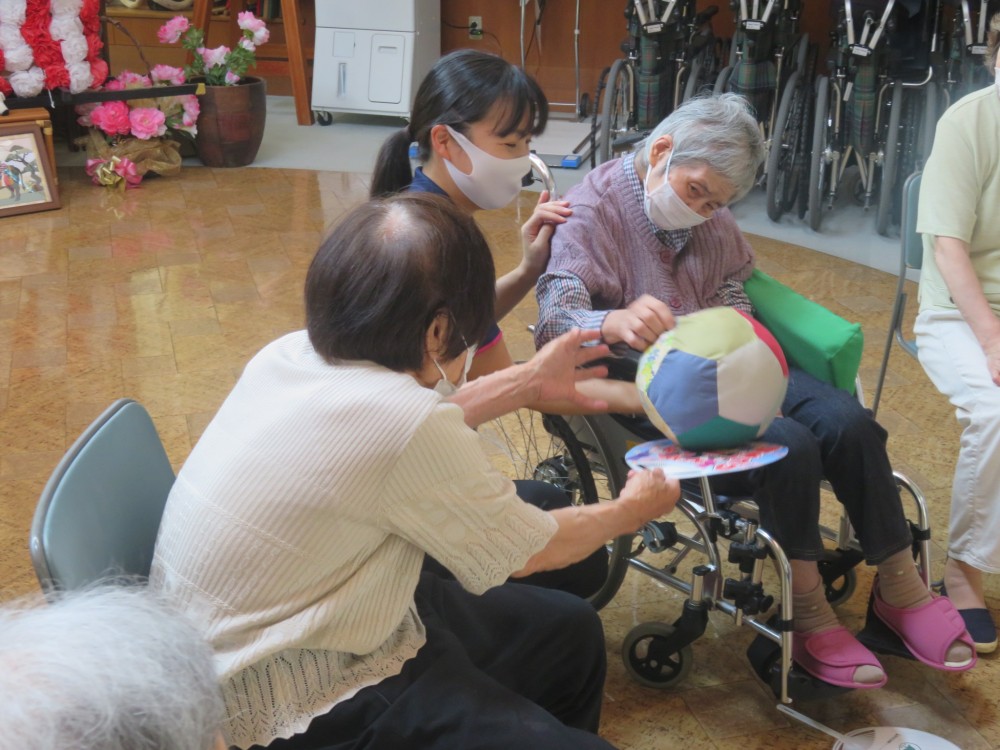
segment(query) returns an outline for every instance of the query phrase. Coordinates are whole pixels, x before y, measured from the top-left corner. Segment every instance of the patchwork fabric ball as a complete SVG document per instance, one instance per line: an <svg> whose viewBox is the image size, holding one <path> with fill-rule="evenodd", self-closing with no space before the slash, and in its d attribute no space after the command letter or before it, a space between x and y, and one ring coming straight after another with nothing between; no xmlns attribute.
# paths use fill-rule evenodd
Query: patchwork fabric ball
<svg viewBox="0 0 1000 750"><path fill-rule="evenodd" d="M662 334L640 359L636 381L647 417L670 439L688 450L711 450L735 447L758 438L777 415L787 389L788 367L780 347L770 333L753 318L733 308L717 306L678 318L676 327Z"/></svg>

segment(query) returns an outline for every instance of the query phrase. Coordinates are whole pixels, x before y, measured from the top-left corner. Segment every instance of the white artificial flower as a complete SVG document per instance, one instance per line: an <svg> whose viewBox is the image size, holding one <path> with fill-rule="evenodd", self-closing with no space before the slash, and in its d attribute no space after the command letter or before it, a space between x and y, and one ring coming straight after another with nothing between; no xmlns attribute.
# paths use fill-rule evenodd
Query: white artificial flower
<svg viewBox="0 0 1000 750"><path fill-rule="evenodd" d="M43 90L44 86L45 76L44 71L37 67L32 67L27 70L17 71L11 74L9 80L16 95L26 97L36 96Z"/></svg>
<svg viewBox="0 0 1000 750"><path fill-rule="evenodd" d="M75 94L90 88L93 82L93 77L90 64L86 62L78 62L67 65L67 69L70 77L70 92Z"/></svg>
<svg viewBox="0 0 1000 750"><path fill-rule="evenodd" d="M31 48L22 42L20 46L15 48L10 49L4 48L5 64L7 70L13 72L18 72L28 70L32 65L34 60Z"/></svg>
<svg viewBox="0 0 1000 750"><path fill-rule="evenodd" d="M86 40L81 33L65 40L61 42L61 47L64 60L68 66L72 64L81 62L85 60L88 52L88 46Z"/></svg>
<svg viewBox="0 0 1000 750"><path fill-rule="evenodd" d="M78 17L82 8L82 0L51 0L50 5L53 16L67 16Z"/></svg>
<svg viewBox="0 0 1000 750"><path fill-rule="evenodd" d="M0 22L18 27L24 24L26 16L26 0L0 0Z"/></svg>
<svg viewBox="0 0 1000 750"><path fill-rule="evenodd" d="M83 37L84 28L79 16L56 16L54 15L49 27L50 33L53 39L59 41L68 39L75 36Z"/></svg>

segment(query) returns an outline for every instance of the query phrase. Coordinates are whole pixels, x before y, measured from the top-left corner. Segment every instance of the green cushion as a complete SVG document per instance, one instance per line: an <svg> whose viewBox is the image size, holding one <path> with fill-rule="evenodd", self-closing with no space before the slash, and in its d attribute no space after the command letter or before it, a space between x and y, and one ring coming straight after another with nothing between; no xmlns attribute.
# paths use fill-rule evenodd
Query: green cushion
<svg viewBox="0 0 1000 750"><path fill-rule="evenodd" d="M780 344L789 363L828 383L853 393L863 347L863 335L859 324L851 323L764 273L756 269L745 283L745 289L762 324L770 330Z"/></svg>

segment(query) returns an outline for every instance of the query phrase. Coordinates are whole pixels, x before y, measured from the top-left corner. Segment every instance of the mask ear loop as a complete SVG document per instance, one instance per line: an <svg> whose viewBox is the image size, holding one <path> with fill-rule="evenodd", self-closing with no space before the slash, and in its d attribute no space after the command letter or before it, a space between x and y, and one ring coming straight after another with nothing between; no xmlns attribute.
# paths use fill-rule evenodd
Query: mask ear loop
<svg viewBox="0 0 1000 750"><path fill-rule="evenodd" d="M664 177L663 175L664 183L668 181L670 165L675 150L672 146L664 168ZM649 194L648 183L649 180L655 167L650 163L647 167L646 175L643 186L647 195ZM662 188L662 184L656 189L658 190Z"/></svg>

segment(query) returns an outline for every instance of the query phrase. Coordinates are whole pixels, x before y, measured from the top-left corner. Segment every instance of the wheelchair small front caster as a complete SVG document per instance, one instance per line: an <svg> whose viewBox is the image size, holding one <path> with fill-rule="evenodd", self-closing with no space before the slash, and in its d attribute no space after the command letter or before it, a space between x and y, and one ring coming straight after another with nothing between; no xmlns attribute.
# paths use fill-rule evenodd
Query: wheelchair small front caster
<svg viewBox="0 0 1000 750"><path fill-rule="evenodd" d="M648 622L637 625L626 635L622 647L622 656L624 665L629 675L638 682L648 687L663 689L671 687L685 679L692 667L693 659L691 647L687 645L675 651L671 651L670 643L675 633L674 626L658 622Z"/></svg>

